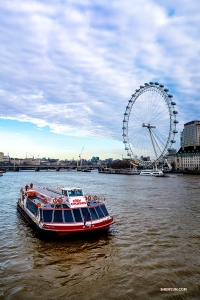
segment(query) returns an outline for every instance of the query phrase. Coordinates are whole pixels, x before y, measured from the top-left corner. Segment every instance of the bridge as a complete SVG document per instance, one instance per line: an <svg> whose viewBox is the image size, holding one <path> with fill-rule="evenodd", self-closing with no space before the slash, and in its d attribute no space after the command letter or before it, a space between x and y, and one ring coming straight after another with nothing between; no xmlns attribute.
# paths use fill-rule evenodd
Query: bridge
<svg viewBox="0 0 200 300"><path fill-rule="evenodd" d="M46 170L51 170L60 171L61 169L68 170L76 170L78 166L74 165L47 165L49 166L43 165L0 165L0 171L5 171L5 172L9 171L13 171L17 172L21 170L26 171L31 170L35 171ZM90 165L82 165L82 167L79 167L79 170L88 169L94 169L94 167ZM95 168L97 168L96 166Z"/></svg>

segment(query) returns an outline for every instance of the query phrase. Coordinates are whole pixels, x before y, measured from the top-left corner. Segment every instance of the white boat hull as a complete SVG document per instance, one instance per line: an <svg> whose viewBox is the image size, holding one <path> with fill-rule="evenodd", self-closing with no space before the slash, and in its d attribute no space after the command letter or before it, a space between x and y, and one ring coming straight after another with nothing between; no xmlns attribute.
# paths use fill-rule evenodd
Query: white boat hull
<svg viewBox="0 0 200 300"><path fill-rule="evenodd" d="M140 175L143 176L149 176L160 177L164 177L165 175L165 173L164 173L160 170L155 171L151 170L144 170L146 171L141 171Z"/></svg>

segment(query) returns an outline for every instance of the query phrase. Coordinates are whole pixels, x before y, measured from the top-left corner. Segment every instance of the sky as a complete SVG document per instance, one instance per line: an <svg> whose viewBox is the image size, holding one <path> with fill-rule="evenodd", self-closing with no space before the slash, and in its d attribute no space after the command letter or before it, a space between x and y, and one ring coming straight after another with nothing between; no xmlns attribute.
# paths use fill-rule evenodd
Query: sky
<svg viewBox="0 0 200 300"><path fill-rule="evenodd" d="M102 159L109 158L120 159L126 156L123 141L122 130L124 114L128 101L137 88L147 82L158 82L168 88L176 104L179 134L183 128L184 123L194 120L200 120L200 9L199 0L122 0L39 0L5 0L0 2L0 152L13 157L23 158L32 156L65 159L78 159L80 152L83 159L89 159L94 156L98 156ZM175 148L179 148L179 137L177 133Z"/></svg>

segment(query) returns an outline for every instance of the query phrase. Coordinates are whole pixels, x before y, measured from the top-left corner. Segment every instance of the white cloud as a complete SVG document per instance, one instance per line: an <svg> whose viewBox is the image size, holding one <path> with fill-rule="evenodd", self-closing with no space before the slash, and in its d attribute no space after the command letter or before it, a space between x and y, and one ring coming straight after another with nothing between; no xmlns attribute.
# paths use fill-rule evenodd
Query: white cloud
<svg viewBox="0 0 200 300"><path fill-rule="evenodd" d="M1 73L0 79L0 117L14 119L35 124L39 127L48 126L52 132L58 134L121 139L121 130L123 115L128 99L135 89L145 82L154 80L162 83L170 89L176 99L178 110L182 111L183 123L189 121L187 113L188 104L192 99L196 113L200 115L198 105L199 97L200 33L200 9L198 1L155 1L151 0L133 1L128 0L111 2L107 1L59 1L31 1L15 0L14 2L4 1L0 4L0 27L1 31L0 42L2 46L0 52Z"/></svg>

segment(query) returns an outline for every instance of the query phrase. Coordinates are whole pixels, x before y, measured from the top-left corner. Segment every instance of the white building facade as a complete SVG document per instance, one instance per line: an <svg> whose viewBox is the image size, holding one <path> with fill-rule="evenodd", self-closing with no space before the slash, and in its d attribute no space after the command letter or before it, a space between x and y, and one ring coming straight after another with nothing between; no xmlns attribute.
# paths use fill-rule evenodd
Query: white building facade
<svg viewBox="0 0 200 300"><path fill-rule="evenodd" d="M200 146L190 146L188 147L181 147L177 153L175 159L176 170L182 170L182 171L186 170L195 171L200 170Z"/></svg>

